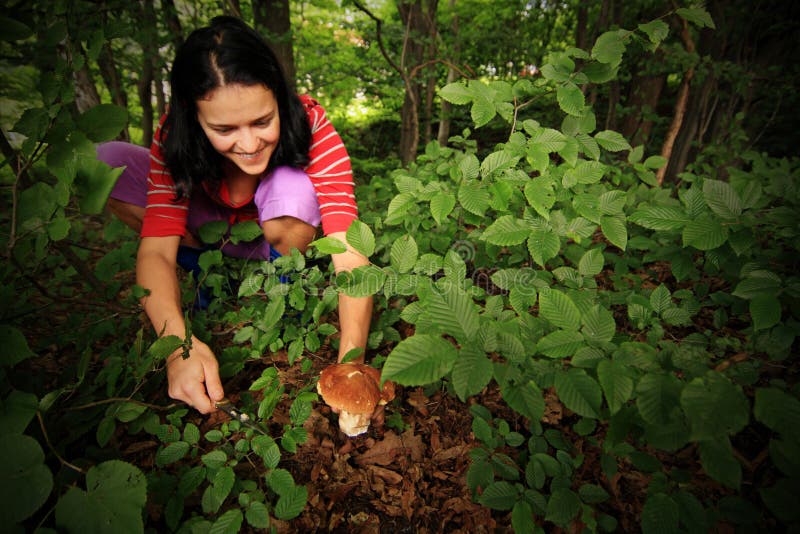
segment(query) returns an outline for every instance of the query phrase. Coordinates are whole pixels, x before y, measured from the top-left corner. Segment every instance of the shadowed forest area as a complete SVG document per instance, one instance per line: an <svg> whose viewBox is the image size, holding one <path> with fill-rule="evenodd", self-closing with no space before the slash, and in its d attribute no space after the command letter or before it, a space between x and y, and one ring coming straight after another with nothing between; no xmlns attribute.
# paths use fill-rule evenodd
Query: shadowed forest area
<svg viewBox="0 0 800 534"><path fill-rule="evenodd" d="M798 355L800 328L800 177L796 40L800 10L795 2L612 0L550 2L542 0L135 0L5 1L0 16L0 118L2 151L0 213L0 530L12 532L645 532L797 532L800 528L800 393ZM197 235L206 245L196 276L180 270L187 336L159 336L140 305L148 290L136 284L137 235L104 208L121 170L97 160L96 144L117 139L148 147L169 101L172 58L190 32L222 14L242 18L268 40L298 94L308 94L323 105L350 153L360 218L347 229L347 245L370 259L369 265L336 275L329 259L345 245L329 237L267 263L224 256L219 245L263 238L257 224L215 221ZM375 300L365 359L397 388L380 422L353 439L339 431L338 416L317 394L317 379L339 354L338 294ZM167 395L166 357L189 348L193 334L214 350L227 397L244 418L218 410L206 416ZM194 304L199 291L211 298L206 308Z"/></svg>

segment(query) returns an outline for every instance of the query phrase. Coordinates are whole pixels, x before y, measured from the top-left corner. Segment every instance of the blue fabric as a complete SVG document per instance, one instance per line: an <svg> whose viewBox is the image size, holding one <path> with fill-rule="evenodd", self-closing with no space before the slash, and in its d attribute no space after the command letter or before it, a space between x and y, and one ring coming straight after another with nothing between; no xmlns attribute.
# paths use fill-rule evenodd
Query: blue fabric
<svg viewBox="0 0 800 534"><path fill-rule="evenodd" d="M199 257L205 250L187 246L179 245L176 261L178 265L186 271L191 273L195 283L196 287L195 297L193 305L193 309L198 310L206 310L210 304L212 297L211 288L200 286L199 280L202 270L199 264Z"/></svg>

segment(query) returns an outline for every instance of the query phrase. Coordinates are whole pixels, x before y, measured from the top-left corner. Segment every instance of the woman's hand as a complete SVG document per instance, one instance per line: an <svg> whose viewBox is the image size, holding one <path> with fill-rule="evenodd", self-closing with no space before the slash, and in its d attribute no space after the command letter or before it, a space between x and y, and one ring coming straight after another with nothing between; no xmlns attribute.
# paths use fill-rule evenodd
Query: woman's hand
<svg viewBox="0 0 800 534"><path fill-rule="evenodd" d="M171 398L185 402L204 414L213 412L216 408L215 403L219 401L225 396L219 375L219 368L217 360L213 353L207 345L193 337L189 358L183 359L181 349L170 356L167 362L168 393Z"/></svg>

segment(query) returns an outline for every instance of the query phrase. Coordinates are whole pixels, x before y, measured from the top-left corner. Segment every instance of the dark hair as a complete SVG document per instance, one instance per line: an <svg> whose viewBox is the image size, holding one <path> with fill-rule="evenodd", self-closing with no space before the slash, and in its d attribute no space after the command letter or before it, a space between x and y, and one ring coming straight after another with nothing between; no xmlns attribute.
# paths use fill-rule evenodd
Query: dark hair
<svg viewBox="0 0 800 534"><path fill-rule="evenodd" d="M170 76L171 92L169 108L162 130L163 151L167 166L175 182L177 198L189 197L194 185L206 182L216 189L222 179L222 164L224 159L213 147L198 122L196 102L213 90L226 84L263 85L272 91L277 101L280 121L279 141L271 157L269 166L285 165L302 168L307 162L311 134L306 113L297 95L290 89L277 57L258 33L237 17L219 16L212 19L209 26L194 30L176 53Z"/></svg>

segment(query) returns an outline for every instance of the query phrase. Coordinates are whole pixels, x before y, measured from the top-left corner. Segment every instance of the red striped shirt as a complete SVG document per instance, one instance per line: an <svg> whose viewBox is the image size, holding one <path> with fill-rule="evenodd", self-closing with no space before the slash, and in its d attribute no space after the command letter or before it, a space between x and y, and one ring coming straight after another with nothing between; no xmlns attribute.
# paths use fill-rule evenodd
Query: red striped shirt
<svg viewBox="0 0 800 534"><path fill-rule="evenodd" d="M311 129L312 138L309 150L309 162L305 169L315 189L320 207L322 226L325 235L346 230L358 214L354 193L353 177L349 156L339 135L326 115L325 110L311 97L301 95L300 99L306 111ZM186 225L189 206L189 199L175 200L175 184L164 160L162 143L165 134L161 130L165 116L162 117L150 149L150 169L148 177L147 205L141 233L141 237L156 237L177 235L185 236L187 232ZM221 204L229 207L232 213L231 220L251 220L258 218L252 196L248 201L234 205L230 203L226 189L214 193L208 191L210 197Z"/></svg>

